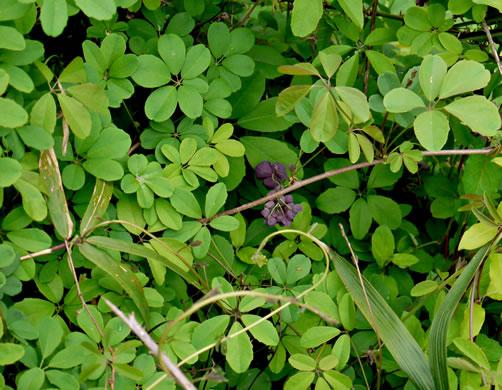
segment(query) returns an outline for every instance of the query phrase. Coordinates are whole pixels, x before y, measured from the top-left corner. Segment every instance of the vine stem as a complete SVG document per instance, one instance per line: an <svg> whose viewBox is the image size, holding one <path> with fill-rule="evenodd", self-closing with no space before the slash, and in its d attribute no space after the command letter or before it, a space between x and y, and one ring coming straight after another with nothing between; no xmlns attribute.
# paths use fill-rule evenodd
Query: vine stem
<svg viewBox="0 0 502 390"><path fill-rule="evenodd" d="M387 155L384 159L374 160L371 162L364 162L326 172L294 183L290 186L256 200L226 211L217 214L210 218L204 218L199 221L203 223L208 223L212 220L218 217L228 215L232 215L268 202L288 193L321 180L347 172L380 164L385 163ZM429 151L422 151L423 156L438 156L461 155L486 155L492 153L494 149L492 148L486 148L482 149L451 150Z"/></svg>
<svg viewBox="0 0 502 390"><path fill-rule="evenodd" d="M482 25L489 42L491 48L497 65L500 73L502 76L502 65L496 48L489 28L484 18L482 21Z"/></svg>

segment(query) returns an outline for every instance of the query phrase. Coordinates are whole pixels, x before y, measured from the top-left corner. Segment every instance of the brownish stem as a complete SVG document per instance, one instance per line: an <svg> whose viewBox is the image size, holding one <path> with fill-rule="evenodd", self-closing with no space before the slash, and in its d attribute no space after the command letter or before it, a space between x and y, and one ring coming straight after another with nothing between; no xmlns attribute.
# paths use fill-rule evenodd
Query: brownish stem
<svg viewBox="0 0 502 390"><path fill-rule="evenodd" d="M501 64L499 56L493 40L492 35L484 18L482 22L483 28L487 37L495 59L497 65L500 73L502 76L502 64Z"/></svg>

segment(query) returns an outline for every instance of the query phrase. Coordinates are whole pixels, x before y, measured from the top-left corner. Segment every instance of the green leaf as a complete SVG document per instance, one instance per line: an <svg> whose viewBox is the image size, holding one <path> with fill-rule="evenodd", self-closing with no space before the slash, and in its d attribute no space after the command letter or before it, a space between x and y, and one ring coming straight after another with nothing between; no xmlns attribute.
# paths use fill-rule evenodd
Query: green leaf
<svg viewBox="0 0 502 390"><path fill-rule="evenodd" d="M477 62L468 60L464 60L458 62L450 68L442 83L439 95L440 100L448 97L480 89L486 86L490 79L490 72L485 69L483 65Z"/></svg>
<svg viewBox="0 0 502 390"><path fill-rule="evenodd" d="M86 16L99 20L110 20L116 12L116 8L115 4L113 0L76 0L75 3L82 11Z"/></svg>
<svg viewBox="0 0 502 390"><path fill-rule="evenodd" d="M139 63L136 55L131 54L127 54L119 57L112 63L109 69L109 76L114 78L118 78L122 79L123 78L130 77L137 70ZM108 89L110 89L110 84L108 84Z"/></svg>
<svg viewBox="0 0 502 390"><path fill-rule="evenodd" d="M0 343L0 366L3 366L12 364L19 360L23 357L25 353L25 349L20 345L12 343Z"/></svg>
<svg viewBox="0 0 502 390"><path fill-rule="evenodd" d="M228 70L233 73L241 77L247 77L251 76L254 72L255 66L254 60L249 56L240 54L236 54L226 58L222 61L222 65Z"/></svg>
<svg viewBox="0 0 502 390"><path fill-rule="evenodd" d="M17 129L17 132L24 143L26 145L39 150L46 150L51 148L54 144L54 140L52 136L46 131L42 127L36 126L27 125Z"/></svg>
<svg viewBox="0 0 502 390"><path fill-rule="evenodd" d="M16 181L14 185L17 190L21 193L22 199L23 207L27 215L36 221L40 221L44 219L47 215L47 208L46 203L39 189L34 186L30 183L21 178Z"/></svg>
<svg viewBox="0 0 502 390"><path fill-rule="evenodd" d="M253 336L257 340L266 345L272 346L276 346L279 342L279 336L274 326L271 322L267 320L260 323L252 327L249 331ZM261 317L256 315L247 314L243 314L241 318L245 326L247 327L253 324L261 319Z"/></svg>
<svg viewBox="0 0 502 390"><path fill-rule="evenodd" d="M326 142L333 138L338 127L338 116L334 99L329 92L326 92L319 100L313 111L310 124L310 131L313 139L319 142Z"/></svg>
<svg viewBox="0 0 502 390"><path fill-rule="evenodd" d="M356 26L361 30L363 29L364 22L363 7L362 0L338 0L339 5L341 6L345 13Z"/></svg>
<svg viewBox="0 0 502 390"><path fill-rule="evenodd" d="M80 57L76 57L64 68L59 77L59 81L65 83L83 83L87 82L87 75L83 59Z"/></svg>
<svg viewBox="0 0 502 390"><path fill-rule="evenodd" d="M219 22L211 23L211 24L208 30L208 41L209 47L215 58L219 58L225 54L228 49L230 45L230 33L228 28L225 23Z"/></svg>
<svg viewBox="0 0 502 390"><path fill-rule="evenodd" d="M123 196L117 203L117 213L118 219L126 221L136 225L141 228L145 228L146 222L143 216L143 210L140 208L135 199L129 196ZM139 235L143 232L135 227L127 224L122 225L131 233L137 235Z"/></svg>
<svg viewBox="0 0 502 390"><path fill-rule="evenodd" d="M237 373L241 373L246 372L253 358L253 347L248 335L245 332L235 337L228 339L226 343L227 350L226 353L226 360L231 368ZM229 332L228 336L229 336L243 329L242 325L238 322L234 322Z"/></svg>
<svg viewBox="0 0 502 390"><path fill-rule="evenodd" d="M0 42L0 49L4 49L17 51L25 49L26 45L23 35L17 30L13 27L5 26L3 24L0 28L0 35L2 39Z"/></svg>
<svg viewBox="0 0 502 390"><path fill-rule="evenodd" d="M178 103L178 90L170 85L156 89L149 95L145 103L145 114L149 119L161 122L168 120L174 112Z"/></svg>
<svg viewBox="0 0 502 390"><path fill-rule="evenodd" d="M8 187L16 183L21 176L22 172L22 167L20 163L16 160L12 158L8 157L0 157L0 172L2 172L2 175L0 175L0 187Z"/></svg>
<svg viewBox="0 0 502 390"><path fill-rule="evenodd" d="M283 65L278 67L278 71L285 74L291 75L295 75L299 76L304 75L321 76L319 72L315 67L315 66L310 63L299 63L292 65Z"/></svg>
<svg viewBox="0 0 502 390"><path fill-rule="evenodd" d="M345 102L355 116L355 123L359 123L368 121L370 117L370 113L368 103L366 97L362 92L357 89L349 87L343 86L334 87L343 102Z"/></svg>
<svg viewBox="0 0 502 390"><path fill-rule="evenodd" d="M178 88L178 95L177 97L180 108L187 117L194 119L201 116L203 107L203 101L202 97L198 91L192 87L185 85L183 85Z"/></svg>
<svg viewBox="0 0 502 390"><path fill-rule="evenodd" d="M176 188L173 194L170 199L173 207L179 212L184 215L188 216L192 218L197 219L202 217L202 212L199 204L197 200L194 195L190 192L184 189Z"/></svg>
<svg viewBox="0 0 502 390"><path fill-rule="evenodd" d="M104 325L102 316L100 312L94 305L88 305L89 313L87 310L83 309L78 312L76 318L79 326L85 333L88 336L95 342L98 343L102 341L102 337L101 333L98 329L103 329Z"/></svg>
<svg viewBox="0 0 502 390"><path fill-rule="evenodd" d="M38 324L39 339L40 347L42 353L42 357L46 358L51 355L61 342L64 334L63 329L59 321L54 318L48 317L44 317Z"/></svg>
<svg viewBox="0 0 502 390"><path fill-rule="evenodd" d="M171 79L171 75L168 66L162 60L155 56L147 54L138 56L138 67L132 76L132 79L141 86L147 88L154 88L162 86L168 83Z"/></svg>
<svg viewBox="0 0 502 390"><path fill-rule="evenodd" d="M47 370L45 373L49 382L61 389L76 390L80 389L80 384L75 376L63 371L57 370Z"/></svg>
<svg viewBox="0 0 502 390"><path fill-rule="evenodd" d="M68 20L68 15L67 4L65 0L44 0L40 12L40 19L43 30L45 34L49 36L56 37L60 35L63 31L67 24Z"/></svg>
<svg viewBox="0 0 502 390"><path fill-rule="evenodd" d="M150 321L148 305L141 284L132 271L127 267L113 259L105 252L87 243L82 243L78 245L80 251L84 257L100 268L113 278L128 294L136 305L146 324L146 328L149 328L149 321Z"/></svg>
<svg viewBox="0 0 502 390"><path fill-rule="evenodd" d="M396 40L396 32L395 30L383 27L376 28L371 32L370 32L364 41L365 45L372 45L370 46L381 45L387 43L392 42Z"/></svg>
<svg viewBox="0 0 502 390"><path fill-rule="evenodd" d="M213 228L219 230L228 232L236 230L239 226L239 222L235 217L231 216L220 216L210 221L209 225Z"/></svg>
<svg viewBox="0 0 502 390"><path fill-rule="evenodd" d="M37 390L41 389L45 378L44 370L38 367L34 367L27 370L22 372L22 373L19 377L17 384L18 388L25 390Z"/></svg>
<svg viewBox="0 0 502 390"><path fill-rule="evenodd" d="M371 249L373 256L380 267L383 267L393 254L395 249L395 242L394 237L390 228L386 225L379 225L375 230L375 231L371 237Z"/></svg>
<svg viewBox="0 0 502 390"><path fill-rule="evenodd" d="M57 111L56 104L53 97L50 93L46 93L39 98L33 106L30 115L30 121L31 125L41 127L45 129L48 133L53 134L56 124L57 118L56 119Z"/></svg>
<svg viewBox="0 0 502 390"><path fill-rule="evenodd" d="M347 210L352 204L356 198L356 193L352 190L348 188L342 187L337 187L335 188L330 188L321 194L319 196L316 200L317 207L322 211L331 214L335 214L343 212Z"/></svg>
<svg viewBox="0 0 502 390"><path fill-rule="evenodd" d="M392 61L381 53L371 50L364 51L371 64L374 69L379 75L388 72L396 73L396 71L392 62Z"/></svg>
<svg viewBox="0 0 502 390"><path fill-rule="evenodd" d="M199 325L194 328L192 336L192 342L195 348L200 349L217 341L224 333L230 321L230 317L227 315L217 315L203 322Z"/></svg>
<svg viewBox="0 0 502 390"><path fill-rule="evenodd" d="M291 29L294 35L300 37L304 37L312 33L317 27L323 13L323 7L322 0L295 0L291 17Z"/></svg>
<svg viewBox="0 0 502 390"><path fill-rule="evenodd" d="M428 362L422 350L405 326L392 309L372 285L363 277L365 292L361 286L359 276L353 266L334 252L334 257L335 267L340 277L355 303L368 321L372 326L377 328L380 336L383 342L399 366L408 376L419 389L426 389L433 390L434 384ZM368 306L367 298L371 307L371 312Z"/></svg>
<svg viewBox="0 0 502 390"><path fill-rule="evenodd" d="M277 99L275 109L275 113L279 116L283 116L295 108L296 105L309 93L312 88L312 85L296 85L287 88L281 91Z"/></svg>
<svg viewBox="0 0 502 390"><path fill-rule="evenodd" d="M459 338L454 338L453 342L458 349L466 356L472 360L482 368L488 370L490 369L490 365L486 356L482 349L477 345L471 341Z"/></svg>
<svg viewBox="0 0 502 390"><path fill-rule="evenodd" d="M425 107L424 103L420 97L409 89L403 88L396 88L387 93L384 97L383 102L385 107L389 112L396 113L403 113L408 112L416 108L421 107Z"/></svg>
<svg viewBox="0 0 502 390"><path fill-rule="evenodd" d="M275 109L278 98L274 97L262 101L252 110L247 114L238 120L237 124L246 129L264 132L273 132L286 130L293 124L286 119L277 116Z"/></svg>
<svg viewBox="0 0 502 390"><path fill-rule="evenodd" d="M79 344L71 344L64 349L60 350L53 356L49 362L48 366L54 368L58 368L65 369L74 367L78 365L82 364L85 358L85 349Z"/></svg>
<svg viewBox="0 0 502 390"><path fill-rule="evenodd" d="M189 48L187 52L185 61L181 70L181 77L184 79L191 79L195 78L204 72L208 67L210 63L211 59L211 55L209 50L203 44L199 44Z"/></svg>
<svg viewBox="0 0 502 390"><path fill-rule="evenodd" d="M458 304L465 293L480 264L488 255L490 251L491 245L487 244L479 250L469 262L451 288L439 307L434 317L430 328L429 345L429 355L430 365L436 388L439 390L449 390L447 358L447 334L452 317L458 306Z"/></svg>
<svg viewBox="0 0 502 390"><path fill-rule="evenodd" d="M39 168L41 177L48 191L48 207L52 222L58 234L63 238L68 239L72 236L73 230L73 224L66 199L60 174L58 160L53 149L52 148L47 151L40 151L40 157Z"/></svg>
<svg viewBox="0 0 502 390"><path fill-rule="evenodd" d="M299 353L291 355L288 361L292 367L298 370L303 371L311 371L315 370L316 366L317 365L315 360L311 357L307 355Z"/></svg>
<svg viewBox="0 0 502 390"><path fill-rule="evenodd" d="M71 95L82 103L88 108L98 113L103 114L108 114L108 107L109 103L108 98L103 88L95 84L90 83L86 83L69 87L67 90Z"/></svg>
<svg viewBox="0 0 502 390"><path fill-rule="evenodd" d="M411 254L405 253L397 253L392 256L391 261L395 264L401 268L405 268L409 267L414 264L418 263L420 260L415 256Z"/></svg>
<svg viewBox="0 0 502 390"><path fill-rule="evenodd" d="M245 147L246 150L245 155L249 163L253 169L260 163L266 160L274 162L279 162L285 166L296 163L297 159L296 153L288 147L287 143L270 138L264 137L245 136L240 138L240 140Z"/></svg>
<svg viewBox="0 0 502 390"><path fill-rule="evenodd" d="M372 219L368 205L365 199L359 197L352 205L349 213L350 215L349 220L352 233L356 239L362 239L367 233L371 225Z"/></svg>
<svg viewBox="0 0 502 390"><path fill-rule="evenodd" d="M340 319L341 323L346 330L351 331L353 330L355 326L356 316L356 312L354 303L350 293L346 293L339 299L339 309Z"/></svg>
<svg viewBox="0 0 502 390"><path fill-rule="evenodd" d="M369 210L373 219L381 225L387 225L391 229L395 229L399 227L401 223L402 215L401 210L398 204L393 200L387 197L382 196L378 195L368 195L368 202Z"/></svg>
<svg viewBox="0 0 502 390"><path fill-rule="evenodd" d="M305 277L310 273L311 267L311 262L309 258L301 254L297 254L291 258L289 262L287 267L286 278L286 283L289 285L293 285L298 281Z"/></svg>
<svg viewBox="0 0 502 390"><path fill-rule="evenodd" d="M19 127L25 124L28 120L28 115L24 108L17 103L13 100L6 98L0 97L0 126L10 128L14 128Z"/></svg>
<svg viewBox="0 0 502 390"><path fill-rule="evenodd" d="M458 99L444 107L446 111L455 116L474 131L486 136L494 136L501 127L501 119L497 107L491 102L483 96L474 95L467 97Z"/></svg>
<svg viewBox="0 0 502 390"><path fill-rule="evenodd" d="M418 115L414 122L414 131L417 138L421 145L426 149L430 151L439 151L446 144L450 128L447 117L439 111L425 111Z"/></svg>
<svg viewBox="0 0 502 390"><path fill-rule="evenodd" d="M46 233L42 230L37 228L27 228L14 231L7 233L7 238L13 243L26 251L35 252L50 248L52 241L51 237Z"/></svg>
<svg viewBox="0 0 502 390"><path fill-rule="evenodd" d="M81 221L80 226L80 235L84 235L87 231L100 222L108 207L113 191L113 184L111 183L96 179L96 181L92 195Z"/></svg>
<svg viewBox="0 0 502 390"><path fill-rule="evenodd" d="M335 337L340 334L340 330L336 328L332 327L324 326L316 326L310 328L305 331L301 337L300 341L300 345L305 348L316 348L322 344L327 342Z"/></svg>
<svg viewBox="0 0 502 390"><path fill-rule="evenodd" d="M127 153L131 146L131 140L129 135L124 131L115 127L108 127L101 131L97 139L89 149L87 153L87 157L90 158L116 159L124 157Z"/></svg>
<svg viewBox="0 0 502 390"><path fill-rule="evenodd" d="M205 205L205 217L210 218L214 216L218 211L225 203L227 199L227 190L225 184L219 183L211 187L208 191L206 196Z"/></svg>
<svg viewBox="0 0 502 390"><path fill-rule="evenodd" d="M13 249L12 246L10 246L6 244L0 244L0 268L2 268L6 267L10 265L14 262L16 258L16 254ZM0 334L2 333L0 327Z"/></svg>
<svg viewBox="0 0 502 390"><path fill-rule="evenodd" d="M459 250L465 249L470 250L476 249L481 247L489 242L497 235L498 229L496 226L489 225L482 223L476 223L468 228L463 235L460 241L459 246Z"/></svg>
<svg viewBox="0 0 502 390"><path fill-rule="evenodd" d="M426 295L433 292L438 288L438 284L436 281L430 280L426 280L415 285L410 291L410 295L414 297L417 297Z"/></svg>
<svg viewBox="0 0 502 390"><path fill-rule="evenodd" d="M298 372L287 379L286 384L285 382L283 390L303 390L310 389L311 385L315 378L315 374L312 372Z"/></svg>
<svg viewBox="0 0 502 390"><path fill-rule="evenodd" d="M108 181L112 181L119 180L123 177L124 173L122 166L119 162L110 159L104 158L92 158L85 161L82 165L85 170L97 178Z"/></svg>
<svg viewBox="0 0 502 390"><path fill-rule="evenodd" d="M412 6L408 9L405 15L404 19L407 26L415 30L422 31L429 31L432 27L428 19L426 9L419 7Z"/></svg>
<svg viewBox="0 0 502 390"><path fill-rule="evenodd" d="M186 49L184 41L178 35L174 34L168 34L160 37L158 41L158 50L160 55L164 61L167 65L171 73L175 75L179 74L185 61Z"/></svg>
<svg viewBox="0 0 502 390"><path fill-rule="evenodd" d="M83 139L87 138L90 134L92 125L91 118L89 113L82 104L75 99L71 97L60 94L56 94L60 105L63 112L64 118L73 132L78 138Z"/></svg>

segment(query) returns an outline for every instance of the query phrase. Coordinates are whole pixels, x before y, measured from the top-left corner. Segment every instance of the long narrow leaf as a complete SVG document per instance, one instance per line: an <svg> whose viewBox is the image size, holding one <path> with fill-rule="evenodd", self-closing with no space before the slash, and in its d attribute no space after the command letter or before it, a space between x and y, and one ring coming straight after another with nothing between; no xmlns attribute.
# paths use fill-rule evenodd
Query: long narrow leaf
<svg viewBox="0 0 502 390"><path fill-rule="evenodd" d="M119 263L105 252L87 243L80 243L78 246L80 251L84 257L100 268L117 281L122 288L126 291L136 305L144 320L146 325L146 328L149 329L150 316L149 307L145 297L142 285L132 271L126 266Z"/></svg>
<svg viewBox="0 0 502 390"><path fill-rule="evenodd" d="M59 167L58 160L53 148L40 151L39 168L42 179L47 187L48 199L48 207L51 218L55 228L59 235L65 238L70 238L73 232L73 223L69 211L64 191Z"/></svg>
<svg viewBox="0 0 502 390"><path fill-rule="evenodd" d="M175 264L174 264L164 257L160 255L155 251L138 244L131 243L120 240L102 236L93 236L86 239L86 242L92 244L105 248L123 252L157 261L164 265L172 271L176 273L190 283L197 286L199 285L195 277L191 274L183 270Z"/></svg>
<svg viewBox="0 0 502 390"><path fill-rule="evenodd" d="M98 223L102 221L98 220L103 216L107 209L113 192L113 184L110 182L103 181L97 178L91 199L82 219L80 226L80 234L83 235L90 229Z"/></svg>
<svg viewBox="0 0 502 390"><path fill-rule="evenodd" d="M479 266L489 253L491 248L491 242L479 249L473 258L465 268L450 290L441 304L432 322L429 339L429 356L432 373L436 386L438 390L448 390L449 386L448 382L447 361L447 344L446 346L447 333L451 319L461 299L475 274Z"/></svg>
<svg viewBox="0 0 502 390"><path fill-rule="evenodd" d="M432 376L426 356L400 319L374 287L363 277L364 285L374 318L374 321L369 308L356 269L344 259L334 252L333 257L336 270L345 286L351 295L356 304L370 324L376 326L379 335L399 366L420 390L433 390L435 388Z"/></svg>

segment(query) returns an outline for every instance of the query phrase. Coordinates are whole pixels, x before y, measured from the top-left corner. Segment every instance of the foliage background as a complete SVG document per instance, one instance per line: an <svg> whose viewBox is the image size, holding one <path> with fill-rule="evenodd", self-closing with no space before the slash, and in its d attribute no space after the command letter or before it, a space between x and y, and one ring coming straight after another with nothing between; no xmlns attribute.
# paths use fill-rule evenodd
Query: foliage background
<svg viewBox="0 0 502 390"><path fill-rule="evenodd" d="M259 1L195 0L0 0L0 389L172 389L177 387L168 370L112 311L106 300L134 316L189 380L184 388L291 389L398 388L411 389L500 387L502 383L501 335L502 259L497 244L502 223L500 138L501 66L498 58L501 2L494 0L411 1L407 0L330 0ZM255 176L255 167L264 161L283 164L289 172L272 192ZM263 206L284 212L295 202L303 210L280 225L262 221ZM281 207L277 199L288 194L294 197Z"/></svg>

